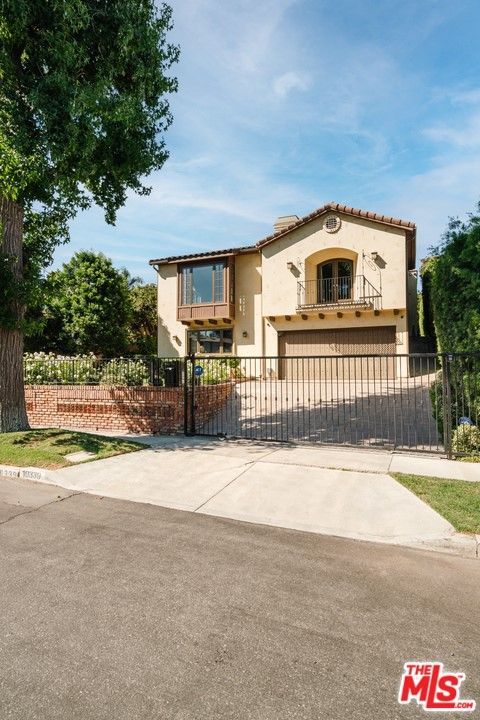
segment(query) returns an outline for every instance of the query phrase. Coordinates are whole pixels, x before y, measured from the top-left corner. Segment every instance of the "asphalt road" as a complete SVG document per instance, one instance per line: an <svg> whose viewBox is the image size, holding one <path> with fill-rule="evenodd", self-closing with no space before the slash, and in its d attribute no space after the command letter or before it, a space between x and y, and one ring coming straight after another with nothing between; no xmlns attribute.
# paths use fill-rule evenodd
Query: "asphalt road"
<svg viewBox="0 0 480 720"><path fill-rule="evenodd" d="M420 707L398 705L396 700L403 663L408 660L441 660L449 670L466 672L461 696L480 702L480 561L457 557L325 537L85 495L73 495L54 487L0 480L0 717L22 720L138 720L211 720L233 718L240 720L326 719L331 720L391 720L429 717ZM463 713L436 714L436 717L460 717Z"/></svg>

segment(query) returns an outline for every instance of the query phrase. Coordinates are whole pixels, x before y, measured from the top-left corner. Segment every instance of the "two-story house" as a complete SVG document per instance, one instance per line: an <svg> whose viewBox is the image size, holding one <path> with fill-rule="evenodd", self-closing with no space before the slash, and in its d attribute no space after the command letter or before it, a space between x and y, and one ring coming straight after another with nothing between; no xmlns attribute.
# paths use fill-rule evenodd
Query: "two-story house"
<svg viewBox="0 0 480 720"><path fill-rule="evenodd" d="M291 356L298 357L379 354L403 355L409 352L409 334L415 331L416 320L415 225L411 222L329 202L305 217L289 216L277 219L272 234L249 246L150 260L158 274L158 356L182 356L193 352L205 354L231 354L242 357Z"/></svg>

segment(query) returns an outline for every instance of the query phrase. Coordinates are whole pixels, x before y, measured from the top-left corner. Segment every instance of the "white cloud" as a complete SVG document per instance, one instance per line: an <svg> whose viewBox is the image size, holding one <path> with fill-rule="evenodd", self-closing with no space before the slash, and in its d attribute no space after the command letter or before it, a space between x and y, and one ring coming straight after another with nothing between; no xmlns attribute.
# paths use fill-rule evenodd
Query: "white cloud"
<svg viewBox="0 0 480 720"><path fill-rule="evenodd" d="M347 22L350 0L330 4L317 0L172 0L175 28L171 41L181 44L181 60L173 71L179 78L179 93L171 98L174 122L165 139L171 155L164 168L146 181L153 189L150 197L131 197L119 216L117 228L110 230L98 222L95 230L86 217L77 227L78 246L106 243L112 250L116 241L122 254L130 242L136 261L145 247L145 259L196 249L224 247L253 242L269 232L276 215L306 213L330 199L415 220L419 228L419 257L428 244L437 242L450 214L462 214L473 208L480 183L480 91L472 84L431 88L422 58L423 41L445 23L444 10L424 10L412 0L403 22L413 29L406 49L404 27L382 22L379 34L371 31L370 15L384 17L373 0L366 15L355 0L350 1L358 20ZM294 95L295 102L284 102L279 113L280 102Z"/></svg>
<svg viewBox="0 0 480 720"><path fill-rule="evenodd" d="M167 160L167 168L177 170L188 170L202 168L206 168L211 166L215 164L214 159L208 156L200 156L196 157L188 158L183 161Z"/></svg>
<svg viewBox="0 0 480 720"><path fill-rule="evenodd" d="M480 147L480 113L475 113L465 121L462 127L449 126L444 124L435 126L428 128L424 131L424 135L435 142L450 144L462 149Z"/></svg>
<svg viewBox="0 0 480 720"><path fill-rule="evenodd" d="M279 98L284 98L293 90L299 90L304 91L308 89L310 83L307 76L298 74L297 72L289 71L274 79L273 88L274 92Z"/></svg>
<svg viewBox="0 0 480 720"><path fill-rule="evenodd" d="M230 179L228 185L223 178L209 176L207 184L202 172L181 172L171 169L156 174L149 180L153 190L148 197L131 196L126 208L122 211L122 215L134 219L145 214L154 208L156 213L163 216L166 211L176 211L183 209L182 223L188 218L192 221L198 211L208 213L215 217L220 225L225 222L225 215L230 217L229 223L235 219L256 224L259 228L259 236L263 233L260 227L265 224L272 225L275 218L281 213L295 212L306 204L306 208L319 204L318 198L285 179L272 184L265 169L246 166L241 162L232 162L229 168ZM247 237L246 242L254 241L257 237Z"/></svg>
<svg viewBox="0 0 480 720"><path fill-rule="evenodd" d="M470 89L468 90L456 90L448 93L449 96L452 102L456 104L480 104L480 89Z"/></svg>
<svg viewBox="0 0 480 720"><path fill-rule="evenodd" d="M387 201L392 212L403 218L414 221L417 225L417 266L420 259L428 254L430 247L438 245L446 228L449 217L465 217L468 212L473 212L479 199L480 177L480 153L463 158L439 158L435 167L413 176L401 183L395 183L390 190L390 201Z"/></svg>

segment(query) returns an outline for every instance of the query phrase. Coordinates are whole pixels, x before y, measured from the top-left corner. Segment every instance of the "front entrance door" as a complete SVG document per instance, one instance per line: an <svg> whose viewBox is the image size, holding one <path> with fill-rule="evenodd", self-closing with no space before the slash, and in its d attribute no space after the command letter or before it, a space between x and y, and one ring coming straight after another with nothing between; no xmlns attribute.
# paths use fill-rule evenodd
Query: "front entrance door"
<svg viewBox="0 0 480 720"><path fill-rule="evenodd" d="M353 262L345 259L339 259L326 262L317 266L317 304L328 304L335 303L352 299Z"/></svg>

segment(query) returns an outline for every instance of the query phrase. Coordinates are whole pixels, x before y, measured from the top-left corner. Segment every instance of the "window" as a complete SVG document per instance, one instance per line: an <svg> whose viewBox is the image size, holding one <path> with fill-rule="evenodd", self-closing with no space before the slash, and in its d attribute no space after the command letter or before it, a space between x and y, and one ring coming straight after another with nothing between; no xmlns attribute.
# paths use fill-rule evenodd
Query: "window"
<svg viewBox="0 0 480 720"><path fill-rule="evenodd" d="M317 303L335 303L352 299L353 265L352 261L344 259L339 259L326 262L317 266Z"/></svg>
<svg viewBox="0 0 480 720"><path fill-rule="evenodd" d="M188 348L190 353L221 354L232 354L233 340L233 330L231 329L213 329L193 331L188 331Z"/></svg>
<svg viewBox="0 0 480 720"><path fill-rule="evenodd" d="M212 303L220 303L225 302L224 295L224 291L225 261L214 262L216 263L198 264L181 268L181 305L194 305Z"/></svg>

